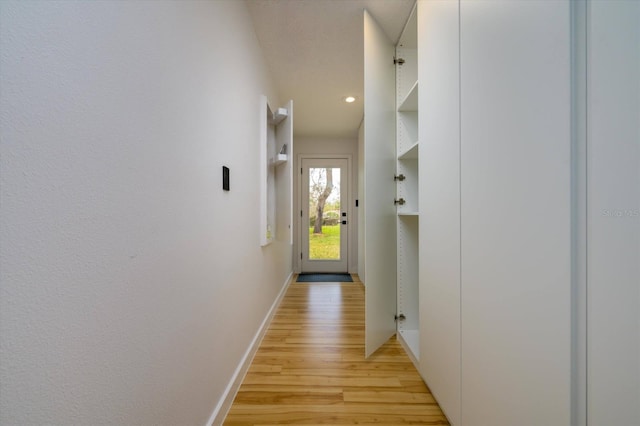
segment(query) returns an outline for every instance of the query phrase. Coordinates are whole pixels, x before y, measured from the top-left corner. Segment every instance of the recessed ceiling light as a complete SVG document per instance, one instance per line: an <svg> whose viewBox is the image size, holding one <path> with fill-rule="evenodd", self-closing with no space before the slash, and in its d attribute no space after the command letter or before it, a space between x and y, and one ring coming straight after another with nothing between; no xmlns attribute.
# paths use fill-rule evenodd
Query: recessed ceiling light
<svg viewBox="0 0 640 426"><path fill-rule="evenodd" d="M355 102L356 98L353 96L348 96L344 98L344 101L348 103L352 103Z"/></svg>

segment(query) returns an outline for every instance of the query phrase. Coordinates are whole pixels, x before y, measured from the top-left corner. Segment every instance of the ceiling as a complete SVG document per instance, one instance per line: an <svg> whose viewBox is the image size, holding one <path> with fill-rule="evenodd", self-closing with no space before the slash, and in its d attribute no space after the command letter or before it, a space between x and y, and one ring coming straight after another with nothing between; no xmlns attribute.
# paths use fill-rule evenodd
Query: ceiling
<svg viewBox="0 0 640 426"><path fill-rule="evenodd" d="M367 9L395 45L416 0L246 0L253 20L257 36L262 48L282 102L293 99L294 105L294 136L301 137L351 138L357 137L357 131L363 116L364 57L363 52L363 10ZM356 96L356 102L349 104L342 100L349 95Z"/></svg>

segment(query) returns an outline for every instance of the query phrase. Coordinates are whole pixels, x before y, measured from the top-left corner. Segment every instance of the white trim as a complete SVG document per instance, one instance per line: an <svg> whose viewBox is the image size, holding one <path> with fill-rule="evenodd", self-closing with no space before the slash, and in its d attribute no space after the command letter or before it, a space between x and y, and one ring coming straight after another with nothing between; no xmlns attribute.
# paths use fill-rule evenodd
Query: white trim
<svg viewBox="0 0 640 426"><path fill-rule="evenodd" d="M293 272L291 272L286 280L279 293L264 319L248 348L241 360L223 394L213 411L206 425L217 426L222 424L229 411L242 382L244 379L254 357L276 311L282 300L292 280Z"/></svg>

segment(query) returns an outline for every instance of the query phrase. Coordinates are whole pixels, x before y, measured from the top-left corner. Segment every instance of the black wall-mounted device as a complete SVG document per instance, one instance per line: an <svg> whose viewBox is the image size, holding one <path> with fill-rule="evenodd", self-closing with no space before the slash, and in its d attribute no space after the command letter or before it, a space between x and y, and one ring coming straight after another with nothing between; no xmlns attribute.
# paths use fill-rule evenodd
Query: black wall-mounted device
<svg viewBox="0 0 640 426"><path fill-rule="evenodd" d="M230 190L230 171L228 167L224 166L222 167L223 183L223 190L228 191Z"/></svg>

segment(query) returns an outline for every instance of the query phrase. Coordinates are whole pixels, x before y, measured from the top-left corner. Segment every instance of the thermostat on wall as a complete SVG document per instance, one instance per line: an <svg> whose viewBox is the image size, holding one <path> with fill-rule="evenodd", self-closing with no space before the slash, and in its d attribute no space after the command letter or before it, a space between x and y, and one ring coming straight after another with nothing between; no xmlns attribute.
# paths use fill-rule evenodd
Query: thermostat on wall
<svg viewBox="0 0 640 426"><path fill-rule="evenodd" d="M230 190L230 171L228 167L224 166L222 167L223 179L223 190L228 191Z"/></svg>

